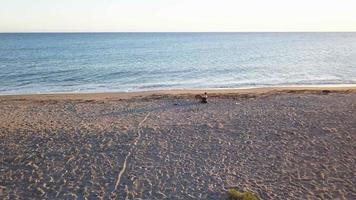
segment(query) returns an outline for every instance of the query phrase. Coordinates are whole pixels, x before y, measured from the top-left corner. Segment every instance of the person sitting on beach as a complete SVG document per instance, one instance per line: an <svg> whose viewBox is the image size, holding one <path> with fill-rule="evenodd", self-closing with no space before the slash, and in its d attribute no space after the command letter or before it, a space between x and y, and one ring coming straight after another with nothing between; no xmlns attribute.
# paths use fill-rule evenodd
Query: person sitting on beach
<svg viewBox="0 0 356 200"><path fill-rule="evenodd" d="M205 92L201 99L201 103L207 103L207 97L208 99L207 92Z"/></svg>

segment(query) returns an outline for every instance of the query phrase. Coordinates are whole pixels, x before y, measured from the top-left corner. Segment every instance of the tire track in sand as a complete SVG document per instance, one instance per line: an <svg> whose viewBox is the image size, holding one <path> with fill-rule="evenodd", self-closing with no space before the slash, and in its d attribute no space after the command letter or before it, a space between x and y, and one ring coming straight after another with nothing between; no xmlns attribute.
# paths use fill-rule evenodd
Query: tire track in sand
<svg viewBox="0 0 356 200"><path fill-rule="evenodd" d="M141 127L143 123L147 120L150 114L149 112L145 117L139 124L137 128L137 131L138 135L134 141L129 152L125 158L122 168L119 173L116 180L114 190L111 192L113 193L117 190L120 185L120 183L122 176L125 172L127 165L128 160L137 144L141 137Z"/></svg>

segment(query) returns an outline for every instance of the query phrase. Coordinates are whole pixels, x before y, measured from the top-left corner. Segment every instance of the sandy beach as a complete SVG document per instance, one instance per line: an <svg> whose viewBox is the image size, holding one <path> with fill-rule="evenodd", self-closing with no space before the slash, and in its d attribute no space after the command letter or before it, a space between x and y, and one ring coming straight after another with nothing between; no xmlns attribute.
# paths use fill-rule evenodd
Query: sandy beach
<svg viewBox="0 0 356 200"><path fill-rule="evenodd" d="M209 104L200 104L194 96L203 92L202 90L178 90L135 93L69 94L0 96L0 199L212 199L226 199L226 189L234 188L240 191L249 191L261 199L356 199L356 87L331 88L313 87L299 88L281 88L214 90L208 90Z"/></svg>

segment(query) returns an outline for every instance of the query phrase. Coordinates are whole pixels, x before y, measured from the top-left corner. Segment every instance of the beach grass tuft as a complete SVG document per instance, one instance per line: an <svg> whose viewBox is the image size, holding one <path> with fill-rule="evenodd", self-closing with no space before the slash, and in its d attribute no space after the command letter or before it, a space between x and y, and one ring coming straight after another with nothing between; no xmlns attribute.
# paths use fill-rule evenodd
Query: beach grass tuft
<svg viewBox="0 0 356 200"><path fill-rule="evenodd" d="M229 189L227 193L228 193L228 199L231 200L257 200L257 197L252 194L253 193L247 192L241 192L237 191L234 189Z"/></svg>

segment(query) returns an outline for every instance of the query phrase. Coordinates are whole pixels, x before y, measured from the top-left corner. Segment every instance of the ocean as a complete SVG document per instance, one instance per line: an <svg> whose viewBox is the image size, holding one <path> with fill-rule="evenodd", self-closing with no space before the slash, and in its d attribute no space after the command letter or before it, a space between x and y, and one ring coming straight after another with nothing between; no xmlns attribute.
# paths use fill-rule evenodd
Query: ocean
<svg viewBox="0 0 356 200"><path fill-rule="evenodd" d="M356 33L0 33L0 95L13 94L68 93L115 92L124 92L169 89L235 88L245 88L283 86L312 86L356 84Z"/></svg>

